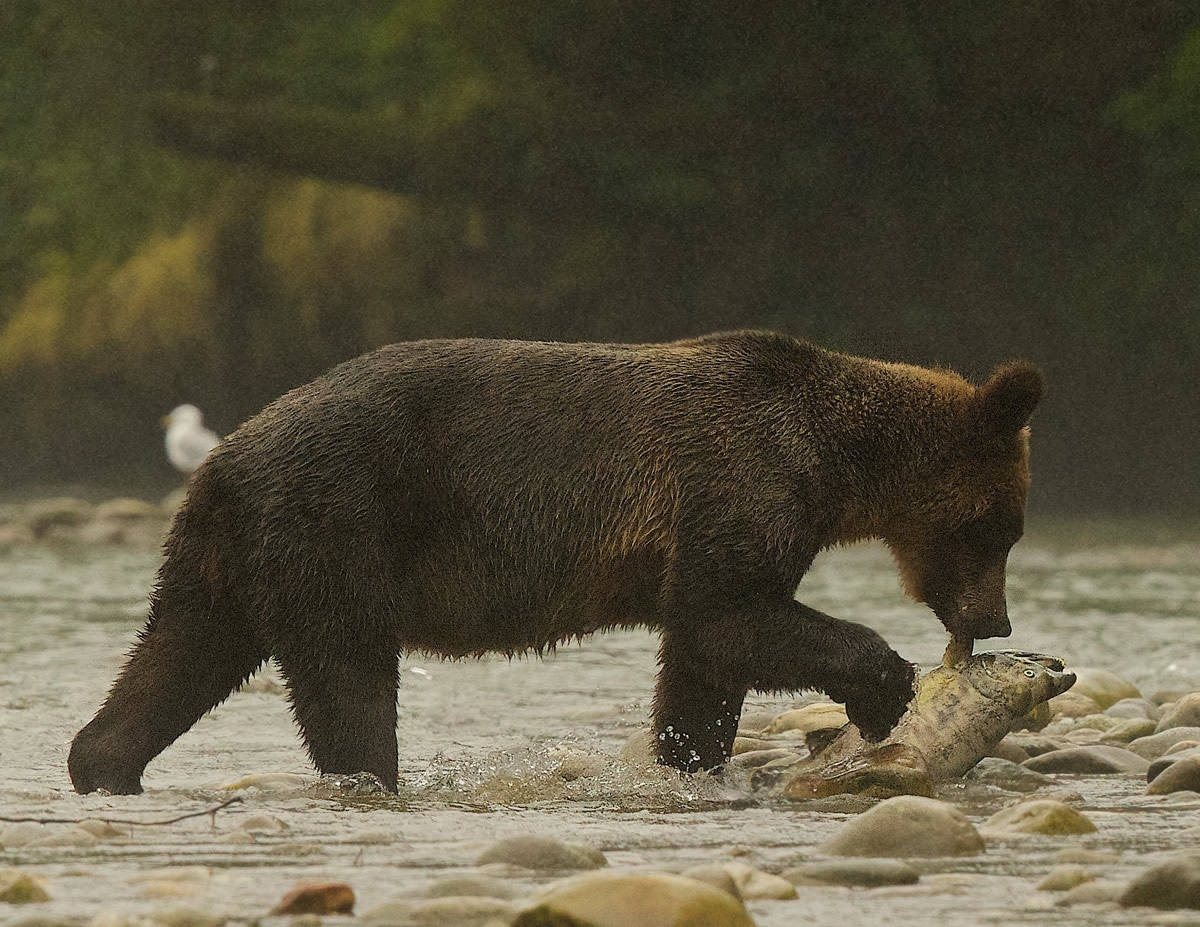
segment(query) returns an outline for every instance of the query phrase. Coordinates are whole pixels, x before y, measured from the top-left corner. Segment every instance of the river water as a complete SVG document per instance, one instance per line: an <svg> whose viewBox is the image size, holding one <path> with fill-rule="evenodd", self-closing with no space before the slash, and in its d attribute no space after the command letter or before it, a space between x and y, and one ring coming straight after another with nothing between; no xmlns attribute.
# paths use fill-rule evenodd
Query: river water
<svg viewBox="0 0 1200 927"><path fill-rule="evenodd" d="M403 661L400 700L401 793L398 797L359 794L316 779L269 667L149 765L139 797L76 796L64 765L70 738L95 711L143 620L158 553L115 548L27 546L0 551L0 818L115 818L154 821L215 806L232 794L221 787L250 775L293 773L306 779L281 790L242 789L243 801L217 813L161 826L122 826L93 846L8 846L0 863L44 879L51 901L18 909L0 904L0 921L28 915L113 923L180 904L245 920L262 916L298 881L346 881L356 892L359 912L415 891L439 877L478 872L472 860L501 836L537 834L599 847L613 866L677 869L735 858L771 871L815 857L815 846L836 831L848 815L763 799L748 790L744 772L690 778L620 762L617 755L628 738L647 724L654 676L655 639L640 632L602 634L544 660ZM1200 689L1200 532L1136 523L1041 523L1035 522L1012 556L1008 586L1015 633L1002 647L1056 653L1073 665L1114 669L1150 694L1160 689ZM748 903L759 927L838 922L842 925L969 923L1094 924L1176 922L1176 915L1053 905L1058 895L1034 890L1066 846L1113 852L1115 860L1091 866L1102 879L1127 880L1170 849L1200 844L1185 830L1200 825L1200 796L1148 797L1137 778L1057 777L1084 798L1079 806L1099 827L1095 835L991 843L982 856L919 862L925 875L915 887L880 889L802 888L799 900ZM904 599L887 552L869 545L824 554L801 587L801 599L818 609L873 625L907 658L931 665L939 660L946 636L930 613ZM1018 796L991 788L951 784L941 792L978 822ZM752 697L746 711L765 716L805 700ZM266 813L287 825L279 832L249 834L241 825ZM560 772L564 758L591 767L592 775L569 779ZM530 893L551 876L505 876Z"/></svg>

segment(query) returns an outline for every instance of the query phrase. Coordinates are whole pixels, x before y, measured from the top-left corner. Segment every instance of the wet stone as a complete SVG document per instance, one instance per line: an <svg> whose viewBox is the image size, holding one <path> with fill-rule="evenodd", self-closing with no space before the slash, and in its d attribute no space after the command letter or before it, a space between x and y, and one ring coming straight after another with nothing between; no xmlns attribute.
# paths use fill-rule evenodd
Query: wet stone
<svg viewBox="0 0 1200 927"><path fill-rule="evenodd" d="M1177 743L1187 740L1200 740L1200 727L1176 727L1147 736L1135 739L1129 743L1129 749L1148 760L1153 760L1166 753L1168 749Z"/></svg>
<svg viewBox="0 0 1200 927"><path fill-rule="evenodd" d="M1003 739L1002 744L1006 743L1024 750L1030 758L1063 749L1064 743L1057 738L1043 734L1029 733L1010 733Z"/></svg>
<svg viewBox="0 0 1200 927"><path fill-rule="evenodd" d="M26 873L16 869L0 869L0 903L15 905L49 901L49 896L42 881Z"/></svg>
<svg viewBox="0 0 1200 927"><path fill-rule="evenodd" d="M789 881L778 876L763 871L745 863L730 861L723 866L734 880L740 895L745 900L785 900L797 898L796 887Z"/></svg>
<svg viewBox="0 0 1200 927"><path fill-rule="evenodd" d="M1200 755L1180 756L1149 782L1146 792L1152 795L1162 795L1184 791L1200 792Z"/></svg>
<svg viewBox="0 0 1200 927"><path fill-rule="evenodd" d="M1022 764L1027 769L1046 774L1105 775L1120 774L1145 775L1149 765L1147 760L1125 748L1107 744L1097 744L1068 748L1036 756Z"/></svg>
<svg viewBox="0 0 1200 927"><path fill-rule="evenodd" d="M603 853L597 849L584 845L563 843L552 838L530 835L502 839L485 850L475 861L476 866L498 863L531 869L551 871L558 870L593 869L607 866L607 861Z"/></svg>
<svg viewBox="0 0 1200 927"><path fill-rule="evenodd" d="M966 774L965 778L989 783L1010 791L1031 792L1051 784L1053 780L1041 773L1007 760L996 757L985 757L971 770Z"/></svg>
<svg viewBox="0 0 1200 927"><path fill-rule="evenodd" d="M1075 846L1061 848L1055 853L1054 858L1057 863L1087 866L1108 865L1120 862L1120 855L1114 852L1098 850Z"/></svg>
<svg viewBox="0 0 1200 927"><path fill-rule="evenodd" d="M819 851L832 856L881 857L931 857L972 855L983 851L984 843L978 832L961 810L947 803L921 796L899 796L884 801L862 814L846 822L840 831L820 846Z"/></svg>
<svg viewBox="0 0 1200 927"><path fill-rule="evenodd" d="M1151 907L1166 910L1183 908L1200 909L1200 853L1193 852L1150 868L1132 880L1119 899L1121 905L1128 907Z"/></svg>
<svg viewBox="0 0 1200 927"><path fill-rule="evenodd" d="M1085 667L1080 668L1072 667L1071 671L1076 675L1076 681L1070 691L1090 697L1100 705L1101 709L1105 709L1124 699L1142 697L1140 690L1125 678L1111 671L1099 668Z"/></svg>
<svg viewBox="0 0 1200 927"><path fill-rule="evenodd" d="M1054 868L1038 882L1036 889L1040 891L1059 892L1069 891L1079 885L1096 880L1095 875L1084 867L1076 865L1063 865Z"/></svg>
<svg viewBox="0 0 1200 927"><path fill-rule="evenodd" d="M352 914L356 896L350 886L344 883L301 884L285 895L270 913L274 915L291 914Z"/></svg>
<svg viewBox="0 0 1200 927"><path fill-rule="evenodd" d="M683 927L755 927L742 902L722 890L693 879L668 874L608 872L591 873L554 883L513 921L512 927Z"/></svg>
<svg viewBox="0 0 1200 927"><path fill-rule="evenodd" d="M1006 737L992 751L990 756L1008 761L1016 764L1020 764L1025 760L1030 758L1030 754L1023 748Z"/></svg>
<svg viewBox="0 0 1200 927"><path fill-rule="evenodd" d="M780 876L797 886L827 884L866 888L893 885L906 885L918 883L920 876L919 871L909 864L893 859L871 859L867 858L815 862L807 863L784 870Z"/></svg>
<svg viewBox="0 0 1200 927"><path fill-rule="evenodd" d="M1078 905L1114 905L1118 902L1126 888L1126 883L1114 880L1097 880L1083 883L1067 891L1060 899L1055 902L1057 906L1066 907L1072 907Z"/></svg>
<svg viewBox="0 0 1200 927"><path fill-rule="evenodd" d="M738 884L731 873L723 866L716 864L703 864L686 869L680 874L684 877L697 880L727 893L740 901L742 897Z"/></svg>
<svg viewBox="0 0 1200 927"><path fill-rule="evenodd" d="M981 828L985 836L1001 836L1013 834L1036 834L1058 836L1091 833L1096 831L1095 825L1079 811L1060 801L1049 799L1036 799L1023 802L1000 811L988 819Z"/></svg>
<svg viewBox="0 0 1200 927"><path fill-rule="evenodd" d="M288 825L276 816L267 814L255 814L241 821L238 825L240 830L250 833L278 833L288 829Z"/></svg>
<svg viewBox="0 0 1200 927"><path fill-rule="evenodd" d="M1152 782L1167 768L1177 762L1187 758L1200 757L1200 746L1192 746L1178 749L1178 744L1163 755L1150 762L1147 774L1147 781Z"/></svg>
<svg viewBox="0 0 1200 927"><path fill-rule="evenodd" d="M384 921L378 915L371 917L375 922L397 923L414 927L488 927L495 924L508 924L517 912L512 902L494 897L472 896L458 896L437 898L413 904L399 921Z"/></svg>
<svg viewBox="0 0 1200 927"><path fill-rule="evenodd" d="M1127 744L1138 738L1152 735L1156 730L1156 723L1153 719L1145 718L1132 718L1123 720L1105 732L1102 742Z"/></svg>
<svg viewBox="0 0 1200 927"><path fill-rule="evenodd" d="M1099 702L1085 694L1072 689L1050 699L1048 704L1052 717L1078 718L1102 712L1103 708Z"/></svg>
<svg viewBox="0 0 1200 927"><path fill-rule="evenodd" d="M511 900L518 897L518 891L508 882L481 875L444 878L431 884L422 891L422 895L427 898L453 897L457 896L494 898L504 900Z"/></svg>
<svg viewBox="0 0 1200 927"><path fill-rule="evenodd" d="M1163 712L1157 726L1157 732L1183 727L1200 727L1200 692L1194 692L1183 696L1168 706L1164 706Z"/></svg>
<svg viewBox="0 0 1200 927"><path fill-rule="evenodd" d="M170 907L155 911L151 916L151 920L156 926L169 927L221 927L229 921L226 916L210 911L187 907Z"/></svg>
<svg viewBox="0 0 1200 927"><path fill-rule="evenodd" d="M1158 720L1160 713L1158 705L1150 699L1142 698L1125 698L1116 702L1104 710L1104 715L1125 720Z"/></svg>

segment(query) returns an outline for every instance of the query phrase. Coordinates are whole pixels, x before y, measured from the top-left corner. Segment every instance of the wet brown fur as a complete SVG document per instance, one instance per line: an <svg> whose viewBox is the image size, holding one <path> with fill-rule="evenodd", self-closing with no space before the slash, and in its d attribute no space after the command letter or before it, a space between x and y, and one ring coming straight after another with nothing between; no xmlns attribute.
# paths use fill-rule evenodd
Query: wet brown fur
<svg viewBox="0 0 1200 927"><path fill-rule="evenodd" d="M794 600L795 589L817 553L832 545L881 536L895 552L907 590L929 603L953 632L978 637L1008 632L1002 591L1005 557L1019 530L1028 478L1026 421L1040 394L1040 377L1027 363L1002 368L979 389L952 373L839 355L781 335L745 331L658 345L575 345L467 340L396 344L348 362L276 401L226 439L196 473L167 543L146 627L102 709L73 742L68 766L78 791L137 792L145 764L273 656L289 684L295 716L315 764L323 772L371 772L395 789L397 655L421 650L453 657L543 650L605 628L647 625L663 635L654 716L660 760L684 770L718 767L728 756L746 691L824 688L872 738L885 736L910 698L913 668L867 627L828 617Z"/></svg>

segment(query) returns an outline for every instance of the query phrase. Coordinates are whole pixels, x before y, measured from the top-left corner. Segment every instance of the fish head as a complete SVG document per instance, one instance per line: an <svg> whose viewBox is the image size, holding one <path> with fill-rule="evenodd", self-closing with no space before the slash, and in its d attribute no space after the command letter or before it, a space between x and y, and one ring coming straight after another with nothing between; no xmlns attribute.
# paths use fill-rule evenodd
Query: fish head
<svg viewBox="0 0 1200 927"><path fill-rule="evenodd" d="M960 670L978 691L996 703L1003 704L1013 717L1022 716L1044 702L1067 691L1076 681L1076 675L1066 670L1063 659L1049 655L1017 651L1001 651L975 655L960 666Z"/></svg>

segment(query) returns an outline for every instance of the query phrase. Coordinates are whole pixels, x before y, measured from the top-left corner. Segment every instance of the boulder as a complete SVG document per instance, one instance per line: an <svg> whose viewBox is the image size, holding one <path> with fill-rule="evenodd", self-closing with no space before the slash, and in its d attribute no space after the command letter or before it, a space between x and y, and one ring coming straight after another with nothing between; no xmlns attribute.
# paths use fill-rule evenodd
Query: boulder
<svg viewBox="0 0 1200 927"><path fill-rule="evenodd" d="M1104 714L1110 717L1126 720L1140 719L1157 721L1160 716L1159 706L1152 700L1145 698L1124 698L1104 709Z"/></svg>
<svg viewBox="0 0 1200 927"><path fill-rule="evenodd" d="M1101 740L1106 743L1112 743L1127 744L1136 739L1154 734L1157 726L1153 719L1145 718L1131 718L1121 720L1114 726L1107 730Z"/></svg>
<svg viewBox="0 0 1200 927"><path fill-rule="evenodd" d="M511 927L696 927L755 927L743 904L728 893L703 882L677 875L649 873L605 872L591 873L554 883L527 907L517 914Z"/></svg>
<svg viewBox="0 0 1200 927"><path fill-rule="evenodd" d="M350 886L344 883L301 884L285 895L270 913L272 916L287 914L352 914L356 896Z"/></svg>
<svg viewBox="0 0 1200 927"><path fill-rule="evenodd" d="M1009 791L1031 792L1051 784L1053 780L1041 773L1010 761L996 757L985 757L971 770L966 774L965 778L989 783Z"/></svg>
<svg viewBox="0 0 1200 927"><path fill-rule="evenodd" d="M1190 909L1200 909L1200 853L1192 852L1152 867L1142 873L1130 882L1119 898L1120 905L1128 907L1150 907L1166 910L1185 908Z"/></svg>
<svg viewBox="0 0 1200 927"><path fill-rule="evenodd" d="M1071 689L1050 699L1047 704L1052 718L1078 718L1102 712L1103 708L1098 701L1083 693Z"/></svg>
<svg viewBox="0 0 1200 927"><path fill-rule="evenodd" d="M1153 795L1163 795L1183 791L1200 792L1200 755L1182 755L1155 776L1147 774L1150 781L1145 793Z"/></svg>
<svg viewBox="0 0 1200 927"><path fill-rule="evenodd" d="M1172 748L1166 753L1150 762L1147 774L1147 781L1152 782L1168 767L1181 760L1192 757L1200 757L1200 746L1193 746L1182 749Z"/></svg>
<svg viewBox="0 0 1200 927"><path fill-rule="evenodd" d="M1095 880L1095 875L1085 868L1077 865L1062 865L1054 868L1037 884L1036 889L1040 891L1063 892L1071 890L1077 886Z"/></svg>
<svg viewBox="0 0 1200 927"><path fill-rule="evenodd" d="M1046 774L1108 775L1115 774L1128 774L1145 775L1149 763L1139 755L1125 748L1107 744L1096 744L1069 748L1033 757L1021 765L1027 769Z"/></svg>
<svg viewBox="0 0 1200 927"><path fill-rule="evenodd" d="M919 871L909 864L899 860L865 858L812 862L789 868L781 872L781 877L796 885L832 884L853 887L876 887L890 885L906 885L918 882L920 875Z"/></svg>
<svg viewBox="0 0 1200 927"><path fill-rule="evenodd" d="M987 836L1002 836L1014 834L1073 835L1096 832L1095 826L1085 815L1061 801L1050 799L1036 799L1023 802L997 812L984 823L981 831Z"/></svg>
<svg viewBox="0 0 1200 927"><path fill-rule="evenodd" d="M422 893L427 898L458 897L481 897L511 900L518 897L519 893L515 887L507 882L481 875L468 875L441 879L427 886Z"/></svg>
<svg viewBox="0 0 1200 927"><path fill-rule="evenodd" d="M484 851L475 861L476 866L497 863L544 871L594 869L607 866L607 861L602 851L585 845L564 843L552 838L533 835L525 835L501 839Z"/></svg>
<svg viewBox="0 0 1200 927"><path fill-rule="evenodd" d="M1148 760L1152 760L1166 753L1169 748L1180 742L1187 740L1200 740L1200 727L1174 727L1151 735L1138 738L1128 744L1129 749Z"/></svg>
<svg viewBox="0 0 1200 927"><path fill-rule="evenodd" d="M1071 671L1076 675L1076 681L1070 692L1088 696L1100 705L1101 710L1106 709L1124 699L1137 699L1142 697L1140 690L1130 682L1117 674L1104 669L1087 667L1079 668L1071 666Z"/></svg>
<svg viewBox="0 0 1200 927"><path fill-rule="evenodd" d="M14 905L49 901L49 896L41 880L19 870L18 869L0 869L0 903L10 904Z"/></svg>
<svg viewBox="0 0 1200 927"><path fill-rule="evenodd" d="M1200 727L1200 692L1194 692L1183 696L1168 706L1164 706L1163 712L1157 725L1157 732L1183 727Z"/></svg>
<svg viewBox="0 0 1200 927"><path fill-rule="evenodd" d="M793 883L778 876L768 873L742 862L731 861L723 864L723 868L729 873L734 880L742 900L789 900L797 897L796 889Z"/></svg>
<svg viewBox="0 0 1200 927"><path fill-rule="evenodd" d="M962 811L950 804L927 797L906 795L887 799L864 813L848 821L839 832L820 846L819 851L832 856L876 857L935 857L969 855L981 853L985 846L978 832Z"/></svg>

